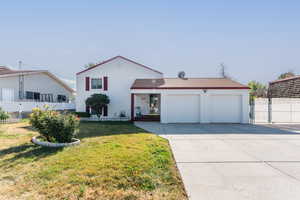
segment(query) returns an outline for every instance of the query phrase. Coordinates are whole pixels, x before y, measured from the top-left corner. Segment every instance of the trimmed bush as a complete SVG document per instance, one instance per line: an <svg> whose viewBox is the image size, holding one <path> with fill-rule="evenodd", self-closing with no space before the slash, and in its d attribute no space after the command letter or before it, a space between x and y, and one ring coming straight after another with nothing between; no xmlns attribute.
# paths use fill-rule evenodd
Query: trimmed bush
<svg viewBox="0 0 300 200"><path fill-rule="evenodd" d="M7 112L3 111L1 107L0 108L0 120L5 120L9 118L9 116Z"/></svg>
<svg viewBox="0 0 300 200"><path fill-rule="evenodd" d="M55 111L47 110L49 109L43 110L42 110L38 108L34 109L31 115L30 113L30 123L41 135L45 137L48 142L64 143L68 143L72 141L72 138L74 138L77 132L79 125L79 120L75 115L71 114L61 114Z"/></svg>
<svg viewBox="0 0 300 200"><path fill-rule="evenodd" d="M81 118L81 117L85 118L89 118L90 117L90 113L84 112L75 112L75 114L76 116Z"/></svg>
<svg viewBox="0 0 300 200"><path fill-rule="evenodd" d="M97 116L100 117L102 113L102 109L106 107L110 102L110 101L109 97L105 94L93 94L88 98L86 100L86 105L92 108L92 112L93 110Z"/></svg>

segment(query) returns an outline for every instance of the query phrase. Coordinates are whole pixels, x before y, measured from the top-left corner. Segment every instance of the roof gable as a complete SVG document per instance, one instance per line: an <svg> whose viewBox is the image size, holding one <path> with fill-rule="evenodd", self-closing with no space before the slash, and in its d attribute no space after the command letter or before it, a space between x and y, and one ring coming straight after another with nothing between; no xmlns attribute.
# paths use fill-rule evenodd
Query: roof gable
<svg viewBox="0 0 300 200"><path fill-rule="evenodd" d="M64 82L53 74L46 70L12 70L6 67L4 67L0 66L0 78L3 77L8 77L22 75L40 74L41 73L45 74L57 82L67 90L73 93L75 91Z"/></svg>
<svg viewBox="0 0 300 200"><path fill-rule="evenodd" d="M77 73L76 75L78 75L85 72L95 68L98 67L99 67L103 65L116 59L120 58L127 61L135 64L139 66L152 71L160 74L164 74L162 72L155 70L149 67L142 64L141 64L129 59L122 56L116 56L114 57L109 59L102 62L91 67Z"/></svg>

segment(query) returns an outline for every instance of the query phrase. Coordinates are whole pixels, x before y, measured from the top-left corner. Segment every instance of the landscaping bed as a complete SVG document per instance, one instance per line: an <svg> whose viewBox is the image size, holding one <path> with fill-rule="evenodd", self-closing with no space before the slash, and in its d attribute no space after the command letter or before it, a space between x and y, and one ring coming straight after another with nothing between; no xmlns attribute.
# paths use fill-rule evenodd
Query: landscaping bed
<svg viewBox="0 0 300 200"><path fill-rule="evenodd" d="M187 198L167 141L160 137L136 127L128 122L81 122L77 136L81 141L80 145L62 148L47 148L35 145L30 142L31 137L39 135L30 126L28 122L0 125L0 199L87 199L116 200L155 199L166 199L183 200Z"/></svg>

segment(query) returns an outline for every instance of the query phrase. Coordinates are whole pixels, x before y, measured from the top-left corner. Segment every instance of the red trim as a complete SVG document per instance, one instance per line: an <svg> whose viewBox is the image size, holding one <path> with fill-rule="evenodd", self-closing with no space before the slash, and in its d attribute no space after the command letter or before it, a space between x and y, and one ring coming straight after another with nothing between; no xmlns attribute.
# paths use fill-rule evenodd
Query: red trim
<svg viewBox="0 0 300 200"><path fill-rule="evenodd" d="M114 57L104 61L89 68L84 70L77 73L76 75L78 75L82 73L92 69L99 66L109 62L115 59L120 58L124 59L125 60L138 65L142 67L158 73L163 74L163 73L153 69L142 64L141 64L129 59L122 56L116 56Z"/></svg>
<svg viewBox="0 0 300 200"><path fill-rule="evenodd" d="M131 97L131 120L134 121L134 95L132 92Z"/></svg>
<svg viewBox="0 0 300 200"><path fill-rule="evenodd" d="M108 89L108 77L105 76L103 79L104 79L103 83L104 81L104 91L107 91Z"/></svg>
<svg viewBox="0 0 300 200"><path fill-rule="evenodd" d="M89 77L85 77L85 90L88 91L89 91L90 87L90 78Z"/></svg>
<svg viewBox="0 0 300 200"><path fill-rule="evenodd" d="M248 87L131 87L131 89L251 89Z"/></svg>

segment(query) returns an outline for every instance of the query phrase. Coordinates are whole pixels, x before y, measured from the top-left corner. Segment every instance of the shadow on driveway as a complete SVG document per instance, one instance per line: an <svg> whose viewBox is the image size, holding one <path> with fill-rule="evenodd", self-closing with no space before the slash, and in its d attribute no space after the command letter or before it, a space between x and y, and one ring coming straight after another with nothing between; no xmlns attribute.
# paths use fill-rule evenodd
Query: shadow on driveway
<svg viewBox="0 0 300 200"><path fill-rule="evenodd" d="M186 123L178 124L180 123L174 124L163 124L156 122L135 122L135 125L148 131L153 132L159 134L166 134L164 135L173 134L230 134L255 134L278 135L298 135L300 134L292 130L288 130L283 127L274 127L267 125L240 124L200 124Z"/></svg>

